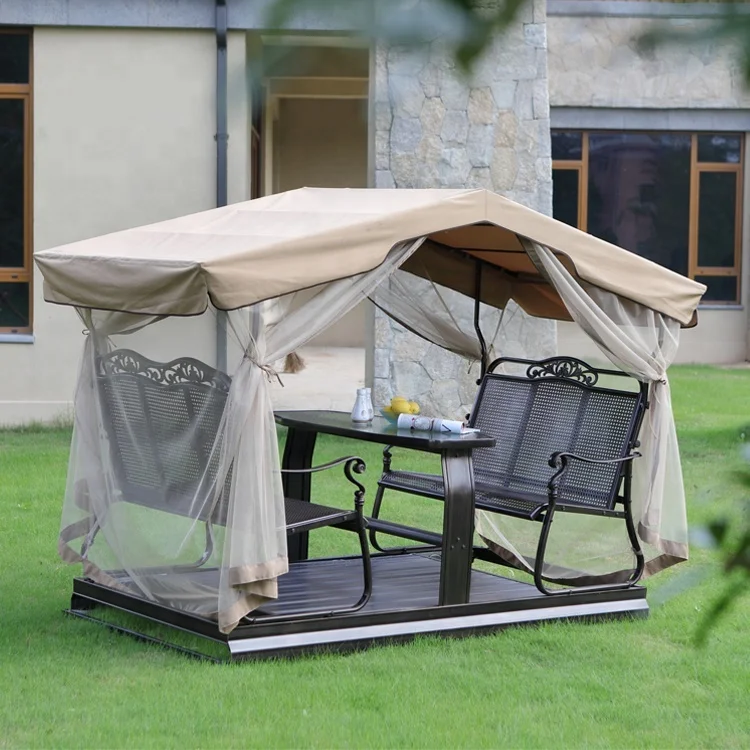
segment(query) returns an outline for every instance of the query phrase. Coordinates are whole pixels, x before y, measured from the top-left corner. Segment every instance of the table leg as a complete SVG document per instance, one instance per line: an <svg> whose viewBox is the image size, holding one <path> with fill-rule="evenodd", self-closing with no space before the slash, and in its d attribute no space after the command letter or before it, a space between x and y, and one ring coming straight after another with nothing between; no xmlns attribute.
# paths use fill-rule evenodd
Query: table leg
<svg viewBox="0 0 750 750"><path fill-rule="evenodd" d="M442 465L445 491L442 553L439 598L439 605L448 605L468 603L470 595L470 580L473 549L474 517L474 484L471 451L453 451L442 453Z"/></svg>
<svg viewBox="0 0 750 750"><path fill-rule="evenodd" d="M288 428L282 461L282 469L306 469L311 468L317 433L313 431ZM309 502L311 490L311 473L294 473L290 474L282 473L282 481L285 497ZM306 559L308 555L308 532L288 536L288 555L290 563Z"/></svg>

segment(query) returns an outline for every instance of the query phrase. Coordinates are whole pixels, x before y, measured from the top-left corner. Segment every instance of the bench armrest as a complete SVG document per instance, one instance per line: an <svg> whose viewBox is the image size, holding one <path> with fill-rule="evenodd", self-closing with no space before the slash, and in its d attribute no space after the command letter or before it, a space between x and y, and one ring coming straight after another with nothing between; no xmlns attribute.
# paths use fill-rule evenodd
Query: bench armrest
<svg viewBox="0 0 750 750"><path fill-rule="evenodd" d="M354 456L349 456L337 459L318 466L300 469L281 469L281 473L313 473L331 468L349 462L353 463L355 473L364 473L366 467L365 462L361 458Z"/></svg>
<svg viewBox="0 0 750 750"><path fill-rule="evenodd" d="M635 451L627 456L615 459L594 459L567 452L556 452L552 454L549 460L550 467L555 468L566 468L567 464L569 460L577 460L586 463L603 465L623 463L634 459L642 455L637 451Z"/></svg>
<svg viewBox="0 0 750 750"><path fill-rule="evenodd" d="M567 452L556 452L552 454L549 460L549 464L551 468L556 468L557 470L548 482L548 495L550 500L550 504L554 506L557 499L558 485L560 480L567 471L569 467L569 462L573 460L591 464L606 466L626 463L642 455L638 452L634 451L626 457L611 459L594 459Z"/></svg>
<svg viewBox="0 0 750 750"><path fill-rule="evenodd" d="M329 469L344 464L344 472L347 479L357 488L355 492L355 505L360 508L364 501L365 487L358 480L354 478L353 474L364 474L366 467L364 460L356 456L349 456L337 459L315 467L300 469L280 469L281 473L313 473Z"/></svg>

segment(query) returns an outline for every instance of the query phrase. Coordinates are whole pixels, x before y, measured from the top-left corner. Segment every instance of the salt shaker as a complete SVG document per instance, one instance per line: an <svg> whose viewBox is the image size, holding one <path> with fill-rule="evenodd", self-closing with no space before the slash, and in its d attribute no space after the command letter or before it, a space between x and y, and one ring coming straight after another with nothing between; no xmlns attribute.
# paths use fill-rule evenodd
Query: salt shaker
<svg viewBox="0 0 750 750"><path fill-rule="evenodd" d="M373 417L373 410L367 388L358 388L357 395L355 404L351 414L352 422L359 423L368 423L372 421Z"/></svg>

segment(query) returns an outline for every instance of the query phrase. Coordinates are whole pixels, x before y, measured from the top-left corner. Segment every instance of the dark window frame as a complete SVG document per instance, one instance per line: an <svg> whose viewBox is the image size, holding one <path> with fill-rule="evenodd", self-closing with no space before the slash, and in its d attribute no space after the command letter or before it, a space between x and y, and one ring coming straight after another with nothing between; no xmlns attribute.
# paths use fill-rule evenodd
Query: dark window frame
<svg viewBox="0 0 750 750"><path fill-rule="evenodd" d="M29 57L29 80L26 84L0 82L0 99L9 99L22 100L24 104L24 193L23 200L24 210L24 243L23 266L15 267L0 267L0 283L22 283L28 285L29 293L28 326L18 327L0 327L0 334L31 334L33 329L33 220L32 216L33 206L33 159L32 154L33 142L32 138L33 126L32 90L33 86L33 36L30 29L11 27L0 27L0 35L13 34L23 34L29 37L28 53Z"/></svg>
<svg viewBox="0 0 750 750"><path fill-rule="evenodd" d="M687 264L689 277L736 277L736 297L732 300L712 300L705 303L714 306L737 306L741 301L742 221L745 154L745 134L740 132L732 134L740 138L740 158L738 163L698 161L698 137L709 133L700 132L678 131L596 129L578 130L570 128L555 128L552 132L580 132L582 139L581 158L574 160L552 159L552 170L578 170L578 228L586 232L588 228L589 134L640 134L653 135L667 133L677 135L687 135L691 137L688 233L688 253ZM734 246L734 262L732 266L719 267L698 265L699 211L699 186L701 173L734 173L736 181L735 227Z"/></svg>

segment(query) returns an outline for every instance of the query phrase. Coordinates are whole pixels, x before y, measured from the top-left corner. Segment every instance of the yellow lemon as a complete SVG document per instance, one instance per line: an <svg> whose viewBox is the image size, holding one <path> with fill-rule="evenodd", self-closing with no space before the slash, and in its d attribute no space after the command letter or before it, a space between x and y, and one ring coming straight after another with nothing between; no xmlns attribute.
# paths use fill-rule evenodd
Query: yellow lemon
<svg viewBox="0 0 750 750"><path fill-rule="evenodd" d="M397 414L410 413L410 409L409 402L405 398L401 397L394 397L391 402L391 410Z"/></svg>
<svg viewBox="0 0 750 750"><path fill-rule="evenodd" d="M410 413L416 415L420 413L420 408L418 403L411 401L413 402L409 402Z"/></svg>

